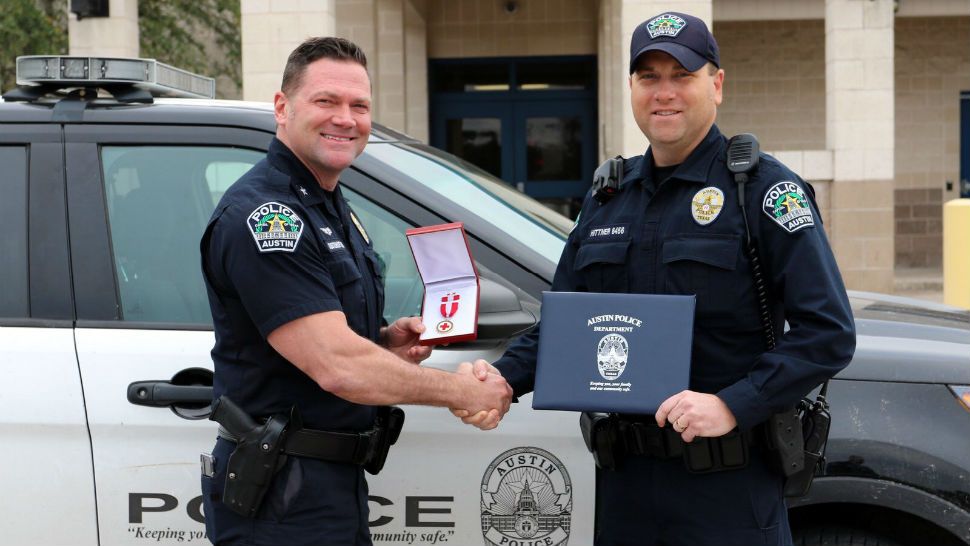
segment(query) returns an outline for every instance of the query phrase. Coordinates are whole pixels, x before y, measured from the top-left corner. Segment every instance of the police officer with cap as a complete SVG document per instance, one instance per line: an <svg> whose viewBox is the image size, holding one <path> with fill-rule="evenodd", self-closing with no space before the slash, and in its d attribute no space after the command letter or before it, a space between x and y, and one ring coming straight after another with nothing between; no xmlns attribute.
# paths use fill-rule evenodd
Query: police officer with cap
<svg viewBox="0 0 970 546"><path fill-rule="evenodd" d="M855 348L854 326L847 296L808 184L777 160L762 153L746 184L739 185L727 165L728 140L714 124L724 81L717 43L702 20L687 14L666 12L641 23L632 35L629 82L634 119L651 144L643 155L624 160L622 178L611 197L587 195L577 223L569 236L554 278L552 290L697 295L689 389L668 398L653 416L618 416L618 441L625 447L614 468L597 470L596 545L790 545L792 541L783 494L783 475L766 445L765 423L772 415L793 407L800 399L849 363ZM516 341L493 367L479 360L472 371L481 379L501 372L519 396L533 389L539 326ZM702 473L692 472L684 452L702 444L721 453L737 452L739 459L722 461ZM479 424L486 415L455 411L466 423ZM753 279L758 255L763 289ZM759 298L763 299L768 310L762 322ZM747 250L749 233L755 252Z"/></svg>
<svg viewBox="0 0 970 546"><path fill-rule="evenodd" d="M488 411L485 427L493 427L508 408L512 389L497 375L484 383L467 374L455 374L418 366L431 352L417 343L424 326L417 317L399 319L388 326L382 319L384 294L381 262L363 225L343 197L338 182L340 174L363 151L370 133L371 88L364 54L354 43L338 38L310 38L291 52L273 105L278 128L267 155L227 191L215 209L201 242L202 263L215 329L214 414L228 412L211 456L203 455L203 501L209 540L218 545L370 545L367 486L363 473L380 455L376 438L387 438L378 418L391 403L420 404ZM267 438L250 445L249 434ZM227 412L233 405L242 411Z"/></svg>

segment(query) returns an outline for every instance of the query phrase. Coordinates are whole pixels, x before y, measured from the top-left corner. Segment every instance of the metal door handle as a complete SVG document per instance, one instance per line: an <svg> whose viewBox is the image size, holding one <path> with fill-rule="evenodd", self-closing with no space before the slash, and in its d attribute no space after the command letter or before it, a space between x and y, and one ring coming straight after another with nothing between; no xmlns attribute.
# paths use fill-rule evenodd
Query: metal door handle
<svg viewBox="0 0 970 546"><path fill-rule="evenodd" d="M169 381L160 380L158 381L139 381L131 383L127 390L127 399L132 404L151 407L166 407L175 404L198 403L206 404L211 402L213 387L201 385L176 385Z"/></svg>

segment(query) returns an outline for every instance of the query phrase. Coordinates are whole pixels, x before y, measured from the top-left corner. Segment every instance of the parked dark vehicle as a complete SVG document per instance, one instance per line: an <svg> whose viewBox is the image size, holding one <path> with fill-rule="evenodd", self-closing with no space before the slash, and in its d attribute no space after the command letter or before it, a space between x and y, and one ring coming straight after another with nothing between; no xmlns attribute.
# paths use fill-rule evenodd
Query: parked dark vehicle
<svg viewBox="0 0 970 546"><path fill-rule="evenodd" d="M154 99L140 88L173 92L153 85L110 84L112 95L64 95L52 80L46 89L24 85L0 102L0 272L0 359L5 375L0 387L1 534L5 545L68 544L85 546L204 541L197 457L213 443L215 424L204 420L211 391L211 322L199 269L198 239L213 207L228 186L264 155L275 128L271 105L230 101ZM870 293L851 293L859 337L855 361L831 382L832 429L825 470L808 495L789 504L797 544L970 545L970 311ZM462 360L497 358L510 338L532 326L572 222L459 159L376 125L365 152L340 181L387 266L387 317L417 313L422 289L403 233L408 227L463 220L482 280L479 340L439 348L425 364L451 370ZM530 395L516 405L496 432L486 434L461 424L443 409L410 406L404 432L381 475L371 481L371 530L380 544L481 544L489 525L515 517L518 501L527 488L544 514L555 514L557 537L568 536L573 544L593 543L593 463L581 440L575 413L532 411ZM535 455L560 469L559 481L516 461L522 453ZM493 470L506 463L526 484L512 488ZM104 82L72 81L68 87L95 88ZM523 540L509 524L503 532L508 541Z"/></svg>

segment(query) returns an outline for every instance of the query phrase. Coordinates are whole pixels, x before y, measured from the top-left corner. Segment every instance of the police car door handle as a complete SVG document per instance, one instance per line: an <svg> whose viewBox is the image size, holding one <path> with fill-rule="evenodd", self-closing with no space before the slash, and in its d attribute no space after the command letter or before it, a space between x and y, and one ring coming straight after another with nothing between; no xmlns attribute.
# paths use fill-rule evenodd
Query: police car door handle
<svg viewBox="0 0 970 546"><path fill-rule="evenodd" d="M139 381L131 383L127 389L127 399L132 404L151 407L165 407L177 404L209 404L212 400L212 387L203 385L176 385L168 381Z"/></svg>

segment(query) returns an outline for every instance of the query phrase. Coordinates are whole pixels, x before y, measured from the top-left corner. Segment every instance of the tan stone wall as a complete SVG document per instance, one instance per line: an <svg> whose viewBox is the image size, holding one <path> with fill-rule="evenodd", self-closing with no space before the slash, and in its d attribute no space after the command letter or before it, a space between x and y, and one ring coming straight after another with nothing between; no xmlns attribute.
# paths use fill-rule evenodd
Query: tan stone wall
<svg viewBox="0 0 970 546"><path fill-rule="evenodd" d="M894 274L892 265L893 253L893 205L894 201L893 182L889 180L863 180L859 181L841 181L831 184L828 189L831 211L825 225L846 286L851 289L885 292L892 292Z"/></svg>
<svg viewBox="0 0 970 546"><path fill-rule="evenodd" d="M763 150L820 150L826 148L825 91L825 50L824 21L819 20L715 22L713 31L719 45L722 65L725 71L724 101L718 112L718 125L727 135L750 131L758 136Z"/></svg>
<svg viewBox="0 0 970 546"><path fill-rule="evenodd" d="M588 55L597 52L597 29L598 3L590 0L518 0L516 12L508 13L504 8L506 2L497 0L428 0L427 20L428 30L428 58L488 57L493 56Z"/></svg>
<svg viewBox="0 0 970 546"><path fill-rule="evenodd" d="M946 192L943 187L948 179L958 188L960 162L959 91L970 90L970 17L949 17L897 18L895 23L896 141L896 260L898 266L919 267L940 267L942 262L942 232L941 219L943 201L957 197L956 192ZM947 39L926 39L936 35Z"/></svg>

